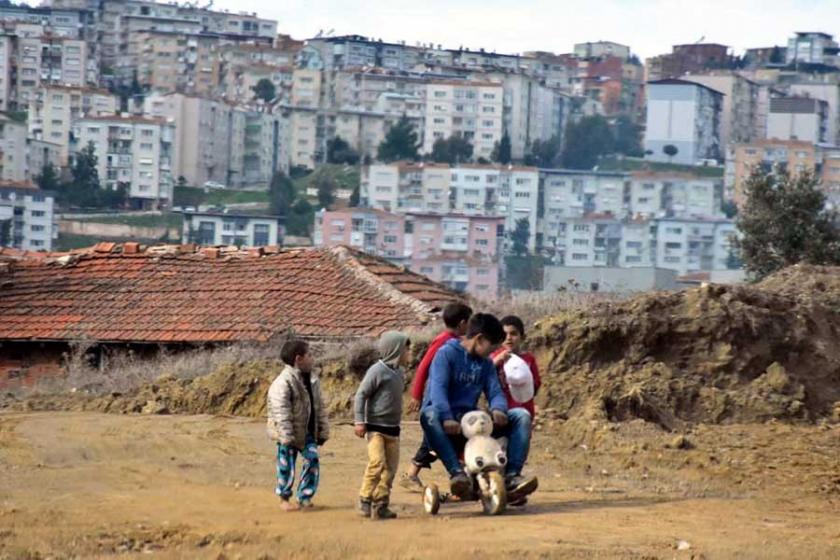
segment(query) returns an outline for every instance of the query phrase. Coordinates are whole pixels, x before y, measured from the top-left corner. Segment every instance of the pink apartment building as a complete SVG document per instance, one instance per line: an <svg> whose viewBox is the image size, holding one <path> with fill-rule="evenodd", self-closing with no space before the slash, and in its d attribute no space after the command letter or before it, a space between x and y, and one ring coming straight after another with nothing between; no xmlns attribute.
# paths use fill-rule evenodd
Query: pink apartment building
<svg viewBox="0 0 840 560"><path fill-rule="evenodd" d="M346 245L399 263L434 280L481 298L492 299L498 295L499 258L504 230L504 217L470 216L455 214L434 214L418 213L396 214L368 208L355 208L346 210L322 211L316 214L315 233L315 246Z"/></svg>

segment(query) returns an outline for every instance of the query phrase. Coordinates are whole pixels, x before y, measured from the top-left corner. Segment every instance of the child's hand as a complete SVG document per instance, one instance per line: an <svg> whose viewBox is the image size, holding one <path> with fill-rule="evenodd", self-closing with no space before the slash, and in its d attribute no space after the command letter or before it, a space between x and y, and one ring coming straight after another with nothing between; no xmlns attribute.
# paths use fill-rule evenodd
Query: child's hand
<svg viewBox="0 0 840 560"><path fill-rule="evenodd" d="M443 428L446 434L451 435L457 435L461 433L461 428L460 423L454 420L445 420L443 423Z"/></svg>
<svg viewBox="0 0 840 560"><path fill-rule="evenodd" d="M362 438L366 435L366 428L365 424L355 424L354 428L354 432L357 437Z"/></svg>
<svg viewBox="0 0 840 560"><path fill-rule="evenodd" d="M511 354L511 350L509 348L505 348L505 349L493 358L493 362L496 367L502 364L508 360Z"/></svg>
<svg viewBox="0 0 840 560"><path fill-rule="evenodd" d="M505 427L508 423L508 417L506 413L498 410L492 410L491 413L494 424L500 427Z"/></svg>
<svg viewBox="0 0 840 560"><path fill-rule="evenodd" d="M420 409L421 401L417 399L413 398L412 397L408 405L407 409L409 413L415 413L419 411Z"/></svg>

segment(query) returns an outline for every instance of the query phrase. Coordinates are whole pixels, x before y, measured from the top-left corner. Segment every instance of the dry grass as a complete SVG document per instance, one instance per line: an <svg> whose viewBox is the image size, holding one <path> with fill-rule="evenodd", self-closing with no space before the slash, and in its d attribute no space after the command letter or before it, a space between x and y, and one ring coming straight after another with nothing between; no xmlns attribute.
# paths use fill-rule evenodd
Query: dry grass
<svg viewBox="0 0 840 560"><path fill-rule="evenodd" d="M615 301L622 296L604 294L576 292L521 292L497 300L489 304L484 309L476 308L476 311L482 311L495 314L500 318L507 315L515 315L521 318L528 327L544 317L574 310L584 309L603 301Z"/></svg>

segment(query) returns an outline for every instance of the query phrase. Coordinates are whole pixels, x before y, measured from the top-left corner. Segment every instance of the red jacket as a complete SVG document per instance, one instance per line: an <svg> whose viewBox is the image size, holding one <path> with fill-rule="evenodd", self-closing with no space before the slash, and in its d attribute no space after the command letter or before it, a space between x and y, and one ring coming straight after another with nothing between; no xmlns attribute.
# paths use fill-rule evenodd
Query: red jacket
<svg viewBox="0 0 840 560"><path fill-rule="evenodd" d="M412 398L421 401L423 397L426 383L430 367L434 357L438 350L449 340L459 338L458 336L448 331L443 331L431 342L416 371L411 393Z"/></svg>
<svg viewBox="0 0 840 560"><path fill-rule="evenodd" d="M535 418L534 398L525 403L520 403L514 400L509 389L504 372L504 364L501 364L497 369L502 388L507 398L509 408L525 408L531 414L532 418ZM541 384L541 380L535 358L531 353L527 352L517 353L517 355L527 363L532 373L534 385L534 393L536 396ZM501 348L491 355L491 360L505 349Z"/></svg>

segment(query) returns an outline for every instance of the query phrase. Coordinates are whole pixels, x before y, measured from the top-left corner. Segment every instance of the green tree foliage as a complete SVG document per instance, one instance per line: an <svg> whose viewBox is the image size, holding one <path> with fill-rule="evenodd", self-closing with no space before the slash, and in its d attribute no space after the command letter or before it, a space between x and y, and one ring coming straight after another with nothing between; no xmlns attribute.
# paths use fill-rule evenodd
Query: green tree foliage
<svg viewBox="0 0 840 560"><path fill-rule="evenodd" d="M671 144L663 146L663 153L668 156L670 162L673 158L679 151L677 147Z"/></svg>
<svg viewBox="0 0 840 560"><path fill-rule="evenodd" d="M473 146L468 140L454 135L446 139L440 138L434 142L430 157L434 162L441 163L447 163L452 165L470 161L473 154Z"/></svg>
<svg viewBox="0 0 840 560"><path fill-rule="evenodd" d="M528 245L530 237L530 221L526 218L520 218L515 225L515 229L508 235L512 243L511 252L517 256L524 256L528 254Z"/></svg>
<svg viewBox="0 0 840 560"><path fill-rule="evenodd" d="M600 156L613 152L613 136L608 122L603 116L595 115L583 117L579 121L569 123L566 130L565 145L562 157L564 167L572 169L592 169L597 163Z"/></svg>
<svg viewBox="0 0 840 560"><path fill-rule="evenodd" d="M34 181L41 189L51 191L58 192L61 187L59 175L57 168L50 163L48 163L42 167L40 174L34 177Z"/></svg>
<svg viewBox="0 0 840 560"><path fill-rule="evenodd" d="M286 228L288 235L305 236L310 234L309 229L313 222L314 207L304 198L300 198L292 206L286 220Z"/></svg>
<svg viewBox="0 0 840 560"><path fill-rule="evenodd" d="M383 142L379 145L377 157L380 161L387 162L391 162L403 159L417 161L419 145L417 132L414 126L406 116L402 116L388 131Z"/></svg>
<svg viewBox="0 0 840 560"><path fill-rule="evenodd" d="M338 188L337 182L329 175L325 173L318 173L313 182L317 189L317 195L319 207L329 209L335 201L335 192Z"/></svg>
<svg viewBox="0 0 840 560"><path fill-rule="evenodd" d="M349 207L358 207L360 203L360 186L356 185L353 190L350 197L349 202Z"/></svg>
<svg viewBox="0 0 840 560"><path fill-rule="evenodd" d="M355 165L359 162L360 158L359 154L344 140L337 136L327 142L327 159L328 163L337 164L342 164Z"/></svg>
<svg viewBox="0 0 840 560"><path fill-rule="evenodd" d="M98 160L93 143L89 143L76 156L71 169L72 178L68 183L57 184L57 175L44 169L35 181L41 181L45 184L53 184L52 188L58 192L58 203L64 206L87 208L99 208L116 209L124 206L128 196L128 187L122 184L116 189L108 189L101 186L97 168ZM39 186L43 183L39 182Z"/></svg>
<svg viewBox="0 0 840 560"><path fill-rule="evenodd" d="M840 226L835 212L826 209L826 197L820 186L818 178L811 173L805 172L793 176L785 170L778 168L768 174L756 167L747 180L745 190L746 200L736 221L742 237L734 240L746 269L754 278L761 278L784 267L799 263L822 265L840 265Z"/></svg>
<svg viewBox="0 0 840 560"><path fill-rule="evenodd" d="M633 157L643 157L643 151L641 141L641 131L639 126L627 115L620 115L616 120L613 126L614 146L614 152Z"/></svg>
<svg viewBox="0 0 840 560"><path fill-rule="evenodd" d="M281 172L277 172L273 176L269 186L269 202L270 210L273 214L281 216L288 216L296 197L296 190L294 184L290 178Z"/></svg>
<svg viewBox="0 0 840 560"><path fill-rule="evenodd" d="M558 136L554 136L546 141L536 140L531 143L529 151L525 158L525 164L528 165L547 168L562 166L561 140Z"/></svg>
<svg viewBox="0 0 840 560"><path fill-rule="evenodd" d="M253 88L255 98L260 99L268 103L275 99L276 95L276 88L272 81L266 78L261 78Z"/></svg>
<svg viewBox="0 0 840 560"><path fill-rule="evenodd" d="M505 165L509 164L511 161L511 143L509 135L505 131L499 143L497 142L491 155L491 159L496 162Z"/></svg>

